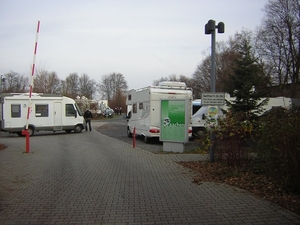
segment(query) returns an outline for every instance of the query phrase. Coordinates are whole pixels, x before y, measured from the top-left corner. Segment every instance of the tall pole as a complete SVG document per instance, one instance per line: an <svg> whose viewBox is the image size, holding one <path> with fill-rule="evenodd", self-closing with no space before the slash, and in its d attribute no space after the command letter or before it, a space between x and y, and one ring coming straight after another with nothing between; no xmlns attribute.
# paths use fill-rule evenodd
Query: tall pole
<svg viewBox="0 0 300 225"><path fill-rule="evenodd" d="M30 116L31 110L31 98L32 94L33 84L34 78L33 80L35 69L35 62L37 50L38 41L38 37L40 25L40 21L38 21L36 35L36 39L34 49L33 59L32 70L31 77L30 88L29 97L28 108L27 115L26 126L26 130L28 130L28 121Z"/></svg>
<svg viewBox="0 0 300 225"><path fill-rule="evenodd" d="M215 52L215 38L216 40L215 30L218 29L218 33L224 33L224 30L225 26L223 22L219 22L217 26L215 25L215 21L213 20L209 20L207 24L205 26L205 34L211 34L211 92L215 92L216 90L215 86L216 80L216 71ZM210 143L211 141L210 147L210 151L209 156L210 162L214 162L214 153L215 143L214 145L215 137L214 132L211 132L210 135Z"/></svg>
<svg viewBox="0 0 300 225"><path fill-rule="evenodd" d="M216 72L215 65L215 38L215 28L211 33L211 91L212 93L216 91L215 83L216 79L216 77L215 70ZM215 140L215 134L214 132L210 132L210 150L209 159L211 163L214 162L214 158Z"/></svg>
<svg viewBox="0 0 300 225"><path fill-rule="evenodd" d="M215 65L216 67L215 58L215 38L216 40L215 35L216 37L215 33L215 29L211 34L211 92L215 92L216 90L215 86L216 80L216 70Z"/></svg>
<svg viewBox="0 0 300 225"><path fill-rule="evenodd" d="M28 130L30 114L32 110L31 107L31 100L33 85L33 78L35 70L35 63L36 55L37 51L38 37L40 26L40 21L38 21L36 35L36 39L35 43L33 59L32 70L31 77L30 88L28 104L27 108L27 112L26 125L25 130L22 131L22 134L26 136L26 153L30 153L30 141L29 137L30 135Z"/></svg>

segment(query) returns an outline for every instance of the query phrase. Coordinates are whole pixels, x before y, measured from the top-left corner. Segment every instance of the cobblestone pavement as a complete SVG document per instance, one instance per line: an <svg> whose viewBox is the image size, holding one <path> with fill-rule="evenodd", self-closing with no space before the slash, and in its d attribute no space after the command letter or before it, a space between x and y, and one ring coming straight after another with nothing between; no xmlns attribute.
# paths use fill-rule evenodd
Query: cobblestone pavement
<svg viewBox="0 0 300 225"><path fill-rule="evenodd" d="M192 183L193 173L173 161L187 160L204 160L205 156L186 154L154 154L139 148L134 149L128 144L102 134L94 130L90 132L84 132L80 134L72 134L59 133L34 136L30 138L30 153L25 153L25 139L14 135L0 134L0 143L9 146L4 150L0 151L0 225L6 225L19 224L23 225L60 224L114 224L118 225L184 224L300 224L300 216L237 188L221 184L205 182L200 185Z"/></svg>

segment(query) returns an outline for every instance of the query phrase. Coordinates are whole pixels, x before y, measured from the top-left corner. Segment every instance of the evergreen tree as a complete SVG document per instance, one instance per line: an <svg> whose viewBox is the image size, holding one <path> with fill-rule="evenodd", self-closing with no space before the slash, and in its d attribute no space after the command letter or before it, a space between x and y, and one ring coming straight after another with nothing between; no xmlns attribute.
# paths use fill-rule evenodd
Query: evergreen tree
<svg viewBox="0 0 300 225"><path fill-rule="evenodd" d="M265 79L263 75L263 70L259 65L256 58L251 54L251 47L248 40L244 38L241 42L239 49L239 56L236 61L236 65L230 77L234 90L230 94L236 99L231 103L227 102L233 111L234 112L239 112L243 113L248 118L253 118L254 114L260 112L263 106L268 103L268 98L261 99L267 95L266 88L262 88L265 86Z"/></svg>

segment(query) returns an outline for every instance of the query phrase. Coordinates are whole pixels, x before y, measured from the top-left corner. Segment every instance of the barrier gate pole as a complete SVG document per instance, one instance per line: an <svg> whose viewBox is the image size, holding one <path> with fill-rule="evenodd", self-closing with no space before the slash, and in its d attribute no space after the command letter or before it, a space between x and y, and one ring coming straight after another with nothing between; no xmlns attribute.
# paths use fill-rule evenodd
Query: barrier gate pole
<svg viewBox="0 0 300 225"><path fill-rule="evenodd" d="M34 51L33 60L32 70L31 77L30 87L29 98L27 109L27 113L26 126L25 130L22 131L22 134L26 136L26 153L30 153L30 137L28 129L28 121L30 117L31 109L31 98L33 86L33 79L35 68L35 63L36 55L37 51L38 37L40 26L40 21L38 21L37 27L36 38Z"/></svg>
<svg viewBox="0 0 300 225"><path fill-rule="evenodd" d="M133 133L133 148L137 147L136 146L136 129L134 126Z"/></svg>

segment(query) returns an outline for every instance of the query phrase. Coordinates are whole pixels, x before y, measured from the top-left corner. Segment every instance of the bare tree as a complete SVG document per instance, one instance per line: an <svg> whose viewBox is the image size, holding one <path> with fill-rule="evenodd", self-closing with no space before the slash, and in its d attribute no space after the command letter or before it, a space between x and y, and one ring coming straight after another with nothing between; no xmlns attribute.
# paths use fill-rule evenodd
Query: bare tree
<svg viewBox="0 0 300 225"><path fill-rule="evenodd" d="M229 38L228 42L220 42L216 43L216 91L223 92L232 92L233 87L232 82L230 78L230 74L232 74L234 68L239 57L239 46L246 40L251 46L255 46L255 37L252 31L243 29L241 32L236 32L234 36ZM193 79L193 92L194 98L200 98L202 92L209 92L211 89L211 56L209 53L204 59L198 66L192 77ZM251 48L251 56L257 59L260 63L260 67L264 69L264 65L261 60L255 48ZM264 70L260 70L262 71L261 76L266 77Z"/></svg>
<svg viewBox="0 0 300 225"><path fill-rule="evenodd" d="M96 89L96 84L95 80L88 78L90 77L86 74L82 74L79 78L79 85L80 95L83 96L87 97L89 99L93 99Z"/></svg>
<svg viewBox="0 0 300 225"><path fill-rule="evenodd" d="M79 77L77 73L72 73L66 78L65 87L65 91L64 93L65 95L74 99L78 96L80 95L79 88Z"/></svg>
<svg viewBox="0 0 300 225"><path fill-rule="evenodd" d="M207 56L197 67L197 68L192 77L193 81L194 79L193 92L193 97L196 98L201 98L201 93L210 91L210 85L211 63L210 56Z"/></svg>
<svg viewBox="0 0 300 225"><path fill-rule="evenodd" d="M21 75L13 71L10 71L10 72L4 75L5 79L5 82L3 82L3 91L1 92L12 93L24 93L28 91L29 89L29 79L23 75Z"/></svg>
<svg viewBox="0 0 300 225"><path fill-rule="evenodd" d="M40 70L34 78L34 84L33 91L39 93L60 94L60 80L55 72L49 72L44 70Z"/></svg>
<svg viewBox="0 0 300 225"><path fill-rule="evenodd" d="M111 91L112 87L111 86L110 75L105 75L101 77L103 78L102 79L101 83L98 84L99 89L102 94L102 98L105 99L109 100L112 99L112 89Z"/></svg>
<svg viewBox="0 0 300 225"><path fill-rule="evenodd" d="M181 75L177 76L176 74L172 74L167 77L161 77L160 79L156 80L153 81L153 85L156 86L160 84L158 83L165 81L169 81L182 82L186 83L187 87L190 87L192 83L191 80L192 79L187 77L183 75Z"/></svg>
<svg viewBox="0 0 300 225"><path fill-rule="evenodd" d="M102 93L102 97L107 99L109 101L117 97L118 96L126 94L126 93L128 89L127 82L122 74L118 73L111 73L113 74L105 75L102 78L102 79L101 83L98 85L100 90Z"/></svg>
<svg viewBox="0 0 300 225"><path fill-rule="evenodd" d="M262 24L257 33L257 47L261 56L267 64L270 72L271 72L274 84L279 85L290 83L295 83L299 82L300 54L300 19L299 14L300 8L300 4L299 0L271 0L264 6L265 17Z"/></svg>

